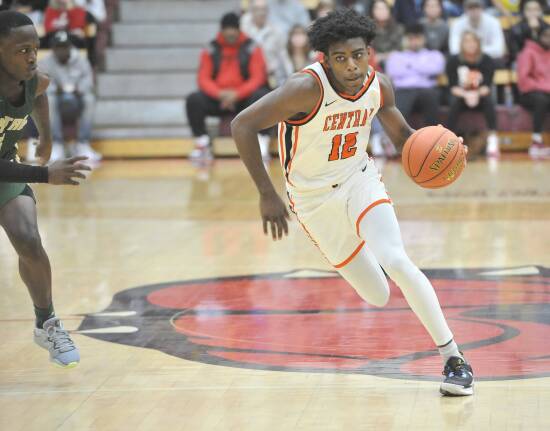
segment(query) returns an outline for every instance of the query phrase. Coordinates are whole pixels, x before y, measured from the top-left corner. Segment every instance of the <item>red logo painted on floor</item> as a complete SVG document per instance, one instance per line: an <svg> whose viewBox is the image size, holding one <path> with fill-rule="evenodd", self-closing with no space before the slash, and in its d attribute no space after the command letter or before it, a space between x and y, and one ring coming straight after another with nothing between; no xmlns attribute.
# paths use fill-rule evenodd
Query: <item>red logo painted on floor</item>
<svg viewBox="0 0 550 431"><path fill-rule="evenodd" d="M175 282L129 289L116 294L111 305L105 311L86 316L79 329L81 333L101 340L154 349L189 360L219 365L259 369L312 372L361 373L396 378L439 379L442 365L431 339L409 307L399 289L392 285L391 299L385 308L377 308L364 303L346 282L333 273L318 271L299 270L288 273ZM425 270L434 286L455 337L473 367L477 380L509 379L550 376L550 347L543 341L550 338L550 269L534 266L508 269Z"/></svg>

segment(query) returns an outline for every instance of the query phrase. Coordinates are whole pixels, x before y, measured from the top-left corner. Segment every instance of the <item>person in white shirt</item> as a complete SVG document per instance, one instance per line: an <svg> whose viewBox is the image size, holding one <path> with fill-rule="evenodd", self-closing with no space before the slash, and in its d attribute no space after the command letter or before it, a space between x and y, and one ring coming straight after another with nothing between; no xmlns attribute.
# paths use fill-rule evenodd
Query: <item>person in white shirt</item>
<svg viewBox="0 0 550 431"><path fill-rule="evenodd" d="M505 41L502 28L498 19L485 12L483 8L482 0L465 0L464 4L465 14L453 22L450 29L449 46L449 51L451 55L455 55L459 54L462 35L465 31L471 31L477 34L481 41L482 52L488 55L494 59L502 58L505 54Z"/></svg>

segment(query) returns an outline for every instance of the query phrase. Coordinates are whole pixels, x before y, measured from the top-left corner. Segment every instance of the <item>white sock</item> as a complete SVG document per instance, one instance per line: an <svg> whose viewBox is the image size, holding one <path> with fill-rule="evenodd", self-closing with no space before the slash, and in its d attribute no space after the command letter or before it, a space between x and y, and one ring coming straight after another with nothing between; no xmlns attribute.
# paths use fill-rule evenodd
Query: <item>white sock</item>
<svg viewBox="0 0 550 431"><path fill-rule="evenodd" d="M532 141L538 143L536 144L541 144L543 140L542 139L542 134L540 133L533 133L532 136Z"/></svg>
<svg viewBox="0 0 550 431"><path fill-rule="evenodd" d="M439 352L443 360L443 362L445 365L449 358L453 356L462 358L463 356L459 351L456 343L452 338L451 341L444 345L445 346L438 347Z"/></svg>

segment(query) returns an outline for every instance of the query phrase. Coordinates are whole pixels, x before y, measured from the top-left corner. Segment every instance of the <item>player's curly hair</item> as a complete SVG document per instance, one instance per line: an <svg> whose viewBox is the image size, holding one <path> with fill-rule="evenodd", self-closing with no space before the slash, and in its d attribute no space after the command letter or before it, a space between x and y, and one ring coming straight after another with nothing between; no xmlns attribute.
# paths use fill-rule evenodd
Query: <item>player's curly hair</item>
<svg viewBox="0 0 550 431"><path fill-rule="evenodd" d="M364 39L365 42L368 46L374 38L376 29L375 24L371 19L356 12L355 10L347 8L342 8L334 11L323 17L316 20L310 27L308 31L309 40L311 45L314 50L322 52L326 55L331 44L349 39L360 37Z"/></svg>

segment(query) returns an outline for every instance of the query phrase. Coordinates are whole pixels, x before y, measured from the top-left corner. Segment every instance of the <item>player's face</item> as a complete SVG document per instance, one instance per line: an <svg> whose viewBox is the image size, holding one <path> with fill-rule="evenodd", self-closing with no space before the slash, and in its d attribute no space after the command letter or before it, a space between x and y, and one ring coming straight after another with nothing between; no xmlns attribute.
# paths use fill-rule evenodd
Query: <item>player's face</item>
<svg viewBox="0 0 550 431"><path fill-rule="evenodd" d="M37 72L37 53L39 46L39 38L33 25L28 25L13 29L8 36L0 40L0 67L3 73L15 80L22 81L31 79Z"/></svg>
<svg viewBox="0 0 550 431"><path fill-rule="evenodd" d="M335 43L330 45L327 59L327 63L339 90L352 95L358 92L362 86L368 71L369 49L365 42L362 38L353 38L345 41Z"/></svg>

